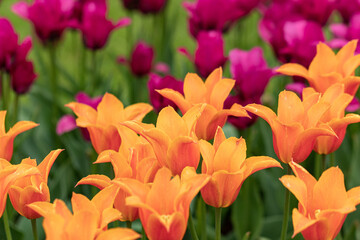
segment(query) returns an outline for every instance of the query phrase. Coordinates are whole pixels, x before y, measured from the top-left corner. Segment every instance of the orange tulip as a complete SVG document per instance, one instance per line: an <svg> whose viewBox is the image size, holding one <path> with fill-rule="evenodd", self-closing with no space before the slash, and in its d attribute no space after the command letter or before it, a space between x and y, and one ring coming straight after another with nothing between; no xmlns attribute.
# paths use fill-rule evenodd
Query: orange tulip
<svg viewBox="0 0 360 240"><path fill-rule="evenodd" d="M37 168L34 168L33 166L23 163L16 165L12 165L5 159L1 159L0 157L0 217L1 217L4 211L6 205L7 195L10 188L18 179L27 176L40 174Z"/></svg>
<svg viewBox="0 0 360 240"><path fill-rule="evenodd" d="M108 235L114 237L114 234L122 232L125 236L116 236L120 239L137 239L139 235L131 231L127 230L123 232L120 230L113 230L109 233L105 233L109 223L119 219L120 214L117 210L113 208L114 198L118 190L117 186L111 186L100 191L91 201L84 196L83 195L74 193L71 200L73 213L72 214L63 201L56 199L53 204L46 202L36 202L29 205L29 207L44 217L43 225L47 239L64 240L76 239L81 240L103 239Z"/></svg>
<svg viewBox="0 0 360 240"><path fill-rule="evenodd" d="M17 122L7 133L5 130L5 121L6 111L0 111L0 157L9 161L11 160L13 152L13 142L15 137L19 134L35 127L39 125L35 123L30 121L23 121Z"/></svg>
<svg viewBox="0 0 360 240"><path fill-rule="evenodd" d="M171 106L162 109L158 115L156 126L140 124L135 122L126 122L123 124L132 129L146 139L152 146L160 166L165 166L169 168L174 175L181 173L186 166L190 166L196 169L200 160L200 153L197 139L194 130L198 120L199 116L203 110L205 105L197 105L187 111L182 118Z"/></svg>
<svg viewBox="0 0 360 240"><path fill-rule="evenodd" d="M263 156L246 158L246 144L243 138L238 139L234 137L226 139L222 129L219 127L215 135L214 144L212 145L206 141L202 140L200 142L200 148L203 158L202 169L202 173L211 176L210 180L201 190L201 194L204 200L207 204L217 208L230 206L235 200L245 179L253 173L266 168L273 167L281 167L280 163L276 160L272 158Z"/></svg>
<svg viewBox="0 0 360 240"><path fill-rule="evenodd" d="M320 119L320 122L326 123L333 129L337 136L321 136L317 138L314 148L315 151L320 154L329 154L333 152L338 149L342 142L344 138L346 131L347 126L352 123L360 122L360 115L356 114L347 114L345 117L345 109L352 100L354 98L351 95L344 93L344 84L334 84L333 86L329 87L321 97L320 102L322 102L330 105L329 109L324 113ZM307 88L302 92L305 96L314 94L315 90L312 88Z"/></svg>
<svg viewBox="0 0 360 240"><path fill-rule="evenodd" d="M196 104L202 104L206 103L206 106L198 120L195 131L198 138L208 140L213 138L218 126L222 127L226 122L228 116L230 115L240 117L249 117L247 113L242 108L239 104L234 104L231 109L223 109L224 102L230 93L235 83L235 80L224 78L222 78L222 68L217 68L210 74L204 83L198 75L191 73L187 74L184 81L184 97L178 92L171 89L167 89L157 90L160 94L174 102L179 108L183 114L184 114Z"/></svg>
<svg viewBox="0 0 360 240"><path fill-rule="evenodd" d="M119 123L130 120L141 121L146 114L152 110L152 108L149 104L143 103L138 103L124 108L123 103L113 95L108 93L106 93L99 104L96 110L85 104L74 102L67 104L66 106L72 109L77 116L76 122L77 126L86 128L89 132L91 141L94 148L97 153L110 149L113 150L118 151L121 143L121 138L122 132L127 130Z"/></svg>
<svg viewBox="0 0 360 240"><path fill-rule="evenodd" d="M360 187L353 188L347 192L345 188L343 172L337 167L332 167L325 171L320 177L318 181L301 166L293 162L289 162L295 176L287 175L280 178L283 185L291 191L299 201L298 209L293 209L292 217L293 221L294 231L293 237L301 232L303 236L306 240L329 239L334 239L339 232L348 213L355 211L357 206L360 202Z"/></svg>
<svg viewBox="0 0 360 240"><path fill-rule="evenodd" d="M41 201L50 201L50 195L48 185L47 186L48 175L53 164L56 159L62 150L58 149L50 152L44 160L37 166L36 160L28 158L27 159L23 159L21 163L30 165L38 169L40 173L39 175L29 176L24 177L20 178L16 181L12 185L9 190L9 194L10 200L15 210L20 214L25 217L29 219L34 219L42 217L27 206L27 205L34 202Z"/></svg>
<svg viewBox="0 0 360 240"><path fill-rule="evenodd" d="M319 101L320 97L320 93L315 93L303 96L303 101L294 93L290 91L282 91L279 95L277 115L269 108L258 104L250 104L245 107L246 110L264 119L271 126L273 135L273 144L275 152L280 160L285 163L288 163L292 161L299 163L305 160L311 152L315 144L316 139L320 136L336 136L335 132L326 124L320 122L321 117L323 116L330 107L330 104Z"/></svg>
<svg viewBox="0 0 360 240"><path fill-rule="evenodd" d="M126 198L126 204L131 206L138 207L140 212L140 219L147 235L150 240L154 239L181 240L185 234L189 213L189 208L192 200L203 186L208 182L209 177L205 175L198 175L192 167L186 167L182 172L181 177L177 176L173 177L170 170L164 167L158 171L152 185L145 184L133 179L124 179L115 182L128 191L133 196Z"/></svg>
<svg viewBox="0 0 360 240"><path fill-rule="evenodd" d="M100 190L114 184L113 181L122 178L133 178L145 183L152 181L156 172L159 168L158 162L153 155L153 153L148 156L146 155L141 155L148 151L142 151L133 147L130 151L129 159L124 158L122 154L112 150L108 150L101 153L95 163L111 162L116 177L112 180L108 177L104 175L90 175L80 180L76 185L89 184L98 187ZM120 189L117 194L114 203L115 208L120 211L121 215L120 221L135 221L138 217L138 208L125 205L125 200L129 195L126 190ZM147 148L145 144L143 147Z"/></svg>
<svg viewBox="0 0 360 240"><path fill-rule="evenodd" d="M357 44L357 40L353 40L347 44L336 54L325 44L320 42L317 46L317 53L310 65L308 70L301 65L294 63L283 64L277 71L283 74L293 76L299 76L305 78L314 89L318 92L324 93L330 86L336 83L341 83L345 85L345 92L353 96L354 96L360 84L360 77L354 76L355 69L360 65L360 55L354 55Z"/></svg>

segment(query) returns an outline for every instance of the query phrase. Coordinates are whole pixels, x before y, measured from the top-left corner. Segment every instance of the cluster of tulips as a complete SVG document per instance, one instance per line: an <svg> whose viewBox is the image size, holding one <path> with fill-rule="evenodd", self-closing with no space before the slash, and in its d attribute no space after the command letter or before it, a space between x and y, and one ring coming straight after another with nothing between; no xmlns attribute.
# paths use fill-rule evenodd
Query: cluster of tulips
<svg viewBox="0 0 360 240"><path fill-rule="evenodd" d="M358 41L351 41L336 54L324 43L317 44L317 52L308 69L299 64L291 63L283 65L277 70L281 74L304 77L311 86L303 89L301 98L296 93L284 90L279 94L277 114L264 105L254 103L243 106L234 103L230 109L223 109L224 102L234 87L235 80L223 78L222 69L217 67L204 81L196 74L190 73L186 75L183 85L184 95L172 89L156 90L160 95L174 103L180 109L181 115L170 105L159 112L155 125L141 122L153 107L146 103L138 103L125 107L120 100L110 93L106 93L95 107L84 103L72 102L66 105L77 116L76 125L87 133L98 156L94 164L111 163L114 177L94 173L78 181L77 185L89 184L101 189L90 201L85 195L73 193L70 211L63 200L57 199L51 204L47 179L52 165L62 150L52 151L38 166L35 160L26 157L17 165L11 164L14 138L20 133L36 127L36 123L25 121L17 122L9 131L5 130L5 111L0 111L0 213L4 220L7 237L11 237L7 226L6 201L8 195L15 211L29 219L44 218L43 226L47 239L137 239L141 235L130 229L115 227L109 224L118 220L127 222L130 228L133 221L139 218L143 227L143 236L152 239L182 239L188 226L193 238L197 240L197 232L194 226L190 204L199 192L204 202L215 208L215 239L221 239L221 209L228 207L235 201L243 183L250 175L265 168L282 167L281 162L287 165L288 173L279 179L287 190L284 209L284 218L281 239L286 239L289 207L289 190L299 201L298 208L293 209L292 216L294 235L301 233L305 239L334 239L340 231L347 214L356 210L356 205L360 203L360 186L346 191L343 172L337 167L323 168L318 180L299 164L306 160L313 150L320 154L327 155L338 149L342 142L349 124L360 122L360 114L345 114L345 110L352 100L360 83L360 78L354 75L355 70L360 64L360 55L354 55ZM247 157L245 138L226 137L222 129L228 117L249 118L249 112L266 120L272 129L274 150L280 162L268 156Z"/></svg>

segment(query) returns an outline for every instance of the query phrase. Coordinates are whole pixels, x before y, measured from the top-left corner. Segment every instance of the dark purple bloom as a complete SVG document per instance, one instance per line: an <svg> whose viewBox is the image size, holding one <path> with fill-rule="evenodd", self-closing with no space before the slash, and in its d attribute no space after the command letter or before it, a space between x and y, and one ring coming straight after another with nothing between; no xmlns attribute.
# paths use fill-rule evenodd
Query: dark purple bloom
<svg viewBox="0 0 360 240"><path fill-rule="evenodd" d="M340 13L344 21L344 22L348 23L353 15L359 12L360 12L360 1L358 0L340 0L336 1L336 8Z"/></svg>
<svg viewBox="0 0 360 240"><path fill-rule="evenodd" d="M328 20L329 17L335 8L335 2L338 0L292 0L293 3L297 12L307 20L310 20L316 22L322 26L326 24Z"/></svg>
<svg viewBox="0 0 360 240"><path fill-rule="evenodd" d="M26 61L21 61L13 65L10 71L12 89L18 94L23 94L29 91L30 88L37 76L34 72L34 68L32 62Z"/></svg>
<svg viewBox="0 0 360 240"><path fill-rule="evenodd" d="M106 18L106 7L101 4L94 1L89 1L83 5L82 20L78 27L81 31L83 36L84 42L86 47L95 50L103 48L106 43L110 33L117 28L126 26L130 24L130 18L125 18L121 19L115 24L111 21Z"/></svg>
<svg viewBox="0 0 360 240"><path fill-rule="evenodd" d="M123 5L126 9L133 10L138 10L143 13L145 14L154 13L152 14L159 12L164 9L165 6L167 2L167 0L122 0L123 4Z"/></svg>
<svg viewBox="0 0 360 240"><path fill-rule="evenodd" d="M98 96L93 98L89 97L86 93L82 92L80 92L75 96L75 100L79 103L82 103L87 105L93 108L93 109L97 109L97 107L101 101L102 100L102 96Z"/></svg>
<svg viewBox="0 0 360 240"><path fill-rule="evenodd" d="M230 108L235 103L246 105L252 103L261 103L261 97L270 79L274 75L274 71L268 67L263 55L262 48L256 47L249 51L245 51L237 49L230 51L229 55L230 65L230 69L232 76L236 81L234 91L235 89L235 96L229 96L224 104L225 108ZM252 118L241 118L229 117L229 122L241 129L249 126L256 121L256 117L252 115Z"/></svg>
<svg viewBox="0 0 360 240"><path fill-rule="evenodd" d="M149 74L151 70L153 65L154 55L154 49L150 46L148 45L144 42L140 42L138 43L137 43L132 53L130 61L130 67L133 74L140 77Z"/></svg>
<svg viewBox="0 0 360 240"><path fill-rule="evenodd" d="M201 76L205 78L215 69L219 67L223 67L227 59L224 55L224 43L221 32L215 31L211 31L209 32L199 32L197 39L197 48L195 52L194 62L197 69Z"/></svg>
<svg viewBox="0 0 360 240"><path fill-rule="evenodd" d="M53 41L58 40L61 36L66 27L68 27L70 18L74 4L74 0L36 0L30 5L23 1L21 1L13 5L12 10L16 13L22 17L31 21L34 27L36 33L40 40L45 43L48 41Z"/></svg>
<svg viewBox="0 0 360 240"><path fill-rule="evenodd" d="M161 109L167 106L171 106L176 109L178 107L172 101L166 98L165 98L156 91L161 89L168 88L172 89L179 92L181 94L183 94L183 82L177 80L173 77L169 75L164 77L154 74L150 74L150 78L148 82L148 88L150 101L154 108L159 113Z"/></svg>
<svg viewBox="0 0 360 240"><path fill-rule="evenodd" d="M214 30L218 31L223 32L227 31L233 22L240 17L244 15L244 11L236 7L235 0L198 0L195 2L185 2L184 5L189 14L189 29L191 34L196 38L200 31L207 31Z"/></svg>
<svg viewBox="0 0 360 240"><path fill-rule="evenodd" d="M6 67L7 63L15 52L18 46L18 36L15 32L11 24L8 20L4 18L0 18L0 69Z"/></svg>

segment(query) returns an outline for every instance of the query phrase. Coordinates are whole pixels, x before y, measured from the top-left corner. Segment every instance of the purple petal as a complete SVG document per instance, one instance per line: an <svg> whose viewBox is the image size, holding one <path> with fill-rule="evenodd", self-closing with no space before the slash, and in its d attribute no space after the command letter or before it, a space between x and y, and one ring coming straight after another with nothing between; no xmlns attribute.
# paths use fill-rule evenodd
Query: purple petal
<svg viewBox="0 0 360 240"><path fill-rule="evenodd" d="M75 117L71 115L63 115L65 116L61 117L57 124L56 129L56 133L59 135L61 135L65 133L73 130L77 128Z"/></svg>

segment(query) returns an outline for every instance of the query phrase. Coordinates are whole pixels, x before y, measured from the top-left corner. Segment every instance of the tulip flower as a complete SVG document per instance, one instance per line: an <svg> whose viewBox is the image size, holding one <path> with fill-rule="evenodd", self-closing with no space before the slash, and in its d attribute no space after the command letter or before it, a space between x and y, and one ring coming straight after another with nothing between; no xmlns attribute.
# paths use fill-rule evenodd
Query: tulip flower
<svg viewBox="0 0 360 240"><path fill-rule="evenodd" d="M204 200L207 204L217 208L229 207L235 200L245 179L252 174L260 170L271 167L281 167L280 163L276 160L272 158L264 156L246 158L246 144L243 138L238 139L234 137L226 139L226 138L221 128L219 127L216 132L213 145L206 141L200 139L200 150L203 157L202 169L202 173L211 176L210 180L201 190L201 194Z"/></svg>
<svg viewBox="0 0 360 240"><path fill-rule="evenodd" d="M131 58L129 63L130 65L131 72L136 76L140 77L149 74L152 68L154 57L154 51L152 47L148 45L144 42L141 42L137 43L131 55Z"/></svg>
<svg viewBox="0 0 360 240"><path fill-rule="evenodd" d="M10 73L11 77L11 85L13 90L18 94L23 94L29 91L30 88L35 80L37 76L34 72L34 70L33 63L28 61L23 61L13 66Z"/></svg>
<svg viewBox="0 0 360 240"><path fill-rule="evenodd" d="M161 95L173 101L179 108L184 115L191 107L192 107L198 104L206 103L205 109L202 113L196 125L195 131L198 138L208 140L213 138L218 126L222 127L225 123L229 115L240 117L248 117L248 115L239 104L235 104L229 109L223 109L223 105L225 100L231 91L235 83L233 79L222 78L222 69L218 68L211 73L204 83L198 75L190 73L186 75L184 82L184 97L178 92L171 89L163 89L158 91Z"/></svg>
<svg viewBox="0 0 360 240"><path fill-rule="evenodd" d="M277 115L269 108L265 106L257 104L250 104L244 107L248 111L264 119L271 127L273 135L273 144L275 152L278 157L282 162L287 163L293 161L299 163L305 160L309 155L314 147L317 138L321 136L336 136L336 134L329 125L320 121L321 118L326 112L330 108L330 104L319 101L321 93L305 94L302 101L294 92L284 90L279 94Z"/></svg>
<svg viewBox="0 0 360 240"><path fill-rule="evenodd" d="M90 1L83 5L82 20L78 27L81 30L84 41L86 47L93 50L97 50L103 48L106 43L111 32L117 28L127 26L131 22L129 18L125 18L121 19L115 24L106 18L106 12L103 11L103 7L97 7L97 3Z"/></svg>
<svg viewBox="0 0 360 240"><path fill-rule="evenodd" d="M348 213L355 211L357 206L360 202L360 187L356 187L346 192L344 181L344 176L341 170L337 167L332 167L323 172L318 181L301 166L291 161L290 165L295 175L286 175L280 178L281 183L292 192L299 201L298 208L293 209L292 215L294 230L293 237L301 232L303 236L306 240L315 239L333 239L337 236Z"/></svg>
<svg viewBox="0 0 360 240"><path fill-rule="evenodd" d="M283 74L293 76L299 76L305 78L314 89L318 92L324 93L330 86L336 83L341 83L345 85L345 92L353 96L354 96L360 84L360 77L354 76L354 71L360 64L360 55L354 55L355 50L358 42L354 40L346 44L336 55L325 43L319 43L317 46L317 52L308 69L298 64L290 63L282 65L277 71Z"/></svg>
<svg viewBox="0 0 360 240"><path fill-rule="evenodd" d="M49 189L47 183L48 175L53 164L56 159L62 150L56 150L49 153L45 159L37 166L36 160L28 158L22 160L21 164L27 164L34 167L38 169L40 173L39 175L23 177L19 179L13 183L9 190L9 194L10 200L14 208L20 215L24 216L29 219L34 219L42 217L27 206L27 205L34 202L43 201L50 202L50 194Z"/></svg>
<svg viewBox="0 0 360 240"><path fill-rule="evenodd" d="M45 43L49 41L55 41L59 39L62 35L65 29L69 24L71 14L75 1L71 0L54 0L48 1L40 0L36 0L30 4L24 1L20 1L13 5L12 9L15 13L24 18L32 22L34 28L37 35L42 42Z"/></svg>
<svg viewBox="0 0 360 240"><path fill-rule="evenodd" d="M169 75L162 77L156 74L150 74L150 77L148 83L148 88L150 101L152 105L157 112L160 112L160 110L168 106L170 106L174 108L176 108L176 104L174 103L170 100L165 98L156 91L157 90L166 89L164 88L172 89L179 92L181 94L183 94L183 83L180 81L176 80L173 76Z"/></svg>
<svg viewBox="0 0 360 240"><path fill-rule="evenodd" d="M185 233L189 214L190 203L200 190L208 181L209 177L205 175L198 175L192 167L185 167L180 176L178 175L173 178L170 169L163 168L158 171L151 187L136 180L132 179L123 179L117 182L120 186L130 192L131 196L126 199L126 204L134 207L138 207L140 212L140 219L147 236L150 240L163 239L182 240Z"/></svg>
<svg viewBox="0 0 360 240"><path fill-rule="evenodd" d="M0 217L1 217L5 209L6 205L7 195L10 188L18 179L28 176L33 175L38 175L39 173L38 169L32 166L25 163L23 163L16 165L11 165L6 159L0 158L0 213Z"/></svg>
<svg viewBox="0 0 360 240"><path fill-rule="evenodd" d="M329 154L337 150L341 144L344 138L346 131L347 126L352 123L360 122L360 115L350 113L345 116L345 109L351 102L353 98L351 95L344 93L344 84L335 84L328 88L319 101L330 105L330 107L325 114L321 117L320 122L326 123L333 129L337 136L321 136L317 138L314 148L315 151L320 154ZM306 88L302 94L309 95L314 94L315 90L311 88Z"/></svg>
<svg viewBox="0 0 360 240"><path fill-rule="evenodd" d="M73 102L66 105L67 107L71 108L78 117L76 121L77 126L86 128L89 132L92 144L97 153L110 149L113 150L118 151L121 143L121 135L122 127L120 123L125 121L132 120L141 121L143 118L152 108L149 104L143 103L137 103L125 108L120 100L118 100L113 94L106 93L103 97L96 110L92 108L92 107L82 103Z"/></svg>
<svg viewBox="0 0 360 240"><path fill-rule="evenodd" d="M194 136L194 130L199 116L203 110L203 106L198 105L186 112L183 117L179 116L177 112L171 107L167 107L161 110L157 119L156 127L137 123L135 122L125 122L124 125L130 128L143 137L150 143L156 156L160 166L165 166L171 170L174 175L180 174L185 167L190 166L196 169L200 160L200 152L196 136Z"/></svg>
<svg viewBox="0 0 360 240"><path fill-rule="evenodd" d="M260 103L260 100L270 79L274 74L272 69L268 68L261 48L257 47L249 51L245 51L238 49L231 50L229 54L230 66L232 76L235 80L235 96L229 96L225 102L225 108L230 108L235 103L242 105L246 105L252 103ZM241 129L249 126L256 121L256 115L251 114L251 118L241 118L229 117L228 121L235 126Z"/></svg>
<svg viewBox="0 0 360 240"><path fill-rule="evenodd" d="M193 62L197 70L202 77L208 77L214 69L219 67L223 67L227 60L227 59L224 55L224 44L222 36L220 32L215 31L211 31L207 32L203 31L198 34L197 39L197 48L195 52L194 57L189 54L186 48L180 48L179 51L187 57ZM209 51L210 48L213 51Z"/></svg>
<svg viewBox="0 0 360 240"><path fill-rule="evenodd" d="M21 133L38 126L39 125L35 123L30 121L20 121L18 122L11 128L6 133L5 126L5 121L6 111L0 111L0 158L7 159L5 160L10 161L12 157L13 151L13 142L16 136Z"/></svg>
<svg viewBox="0 0 360 240"><path fill-rule="evenodd" d="M84 240L107 239L106 236L108 237L126 239L138 239L140 235L129 229L125 230L116 228L108 232L106 227L109 223L119 219L120 213L115 209L113 207L114 198L118 190L117 186L111 186L100 191L91 201L84 196L83 195L74 193L71 200L73 213L70 212L65 203L61 200L56 199L53 204L46 202L36 202L28 205L29 207L39 214L44 217L43 225L47 239L62 239L66 240L75 239Z"/></svg>
<svg viewBox="0 0 360 240"><path fill-rule="evenodd" d="M294 5L297 12L305 18L316 22L322 25L322 26L326 24L330 15L331 15L335 7L335 1L331 0L319 0L315 2L311 0L297 0L292 2Z"/></svg>
<svg viewBox="0 0 360 240"><path fill-rule="evenodd" d="M123 6L127 9L131 10L138 9L141 13L146 14L150 14L150 13L154 14L159 12L163 10L167 3L167 0L139 0L135 1L131 0L122 0Z"/></svg>
<svg viewBox="0 0 360 240"><path fill-rule="evenodd" d="M7 62L11 55L15 53L18 46L18 36L15 32L10 22L10 21L5 18L0 18L0 69L6 67Z"/></svg>
<svg viewBox="0 0 360 240"><path fill-rule="evenodd" d="M350 20L352 16L359 12L360 12L360 2L357 0L342 0L340 1L336 1L336 10L340 13L342 18L345 23L349 23Z"/></svg>
<svg viewBox="0 0 360 240"><path fill-rule="evenodd" d="M235 1L227 0L198 0L194 2L186 2L183 4L189 15L189 29L191 34L196 38L199 32L204 31L209 31L213 30L223 32L227 31L233 22L244 14L243 10L238 8Z"/></svg>

